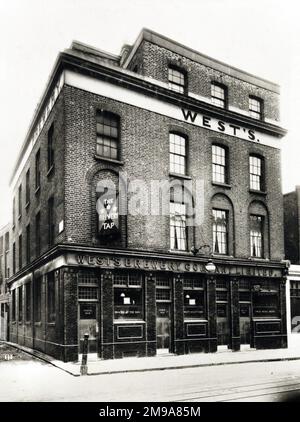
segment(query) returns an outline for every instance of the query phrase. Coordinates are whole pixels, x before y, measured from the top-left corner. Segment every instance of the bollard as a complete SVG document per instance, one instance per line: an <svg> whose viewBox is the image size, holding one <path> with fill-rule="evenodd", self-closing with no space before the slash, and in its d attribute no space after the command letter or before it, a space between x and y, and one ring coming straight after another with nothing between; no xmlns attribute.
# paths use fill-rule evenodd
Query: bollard
<svg viewBox="0 0 300 422"><path fill-rule="evenodd" d="M82 358L82 362L81 364L80 371L81 375L87 375L88 368L87 365L88 347L88 344L89 334L85 333L87 334L84 334L83 348Z"/></svg>

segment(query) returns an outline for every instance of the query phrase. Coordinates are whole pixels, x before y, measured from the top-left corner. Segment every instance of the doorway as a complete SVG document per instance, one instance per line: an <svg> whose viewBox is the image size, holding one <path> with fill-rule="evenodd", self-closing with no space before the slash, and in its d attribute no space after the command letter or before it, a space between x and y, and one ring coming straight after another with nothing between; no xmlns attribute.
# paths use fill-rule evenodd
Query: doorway
<svg viewBox="0 0 300 422"><path fill-rule="evenodd" d="M156 312L156 327L157 347L160 353L164 351L169 352L170 348L170 332L171 322L170 307L170 303L157 303Z"/></svg>
<svg viewBox="0 0 300 422"><path fill-rule="evenodd" d="M79 353L81 354L83 351L83 346L84 334L89 334L89 343L88 341L89 346L88 353L97 353L98 349L98 339L97 306L98 304L94 302L88 303L90 302L80 302L79 305L79 325L78 323L79 331L78 335L79 341Z"/></svg>

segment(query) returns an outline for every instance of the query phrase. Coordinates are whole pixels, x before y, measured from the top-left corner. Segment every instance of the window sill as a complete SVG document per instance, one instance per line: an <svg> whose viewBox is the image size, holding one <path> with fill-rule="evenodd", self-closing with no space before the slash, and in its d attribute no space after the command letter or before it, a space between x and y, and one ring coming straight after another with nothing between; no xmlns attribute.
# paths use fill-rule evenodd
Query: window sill
<svg viewBox="0 0 300 422"><path fill-rule="evenodd" d="M208 320L204 318L200 318L198 319L194 318L188 319L190 318L184 318L184 322L187 323L199 322L204 323L208 323Z"/></svg>
<svg viewBox="0 0 300 422"><path fill-rule="evenodd" d="M25 325L29 326L30 324L31 326L31 321L25 321Z"/></svg>
<svg viewBox="0 0 300 422"><path fill-rule="evenodd" d="M34 322L34 325L37 326L42 326L42 322Z"/></svg>
<svg viewBox="0 0 300 422"><path fill-rule="evenodd" d="M167 252L180 255L185 254L183 255L188 255L188 256L192 255L192 252L185 250L171 250L171 249Z"/></svg>
<svg viewBox="0 0 300 422"><path fill-rule="evenodd" d="M212 185L215 186L222 187L227 189L231 189L232 187L231 185L226 183L212 182Z"/></svg>
<svg viewBox="0 0 300 422"><path fill-rule="evenodd" d="M46 176L49 177L54 171L54 165L52 165L48 170Z"/></svg>
<svg viewBox="0 0 300 422"><path fill-rule="evenodd" d="M28 209L30 205L30 201L28 201L25 205L25 209Z"/></svg>
<svg viewBox="0 0 300 422"><path fill-rule="evenodd" d="M57 324L54 322L47 322L47 326L54 326Z"/></svg>
<svg viewBox="0 0 300 422"><path fill-rule="evenodd" d="M252 189L249 189L249 192L252 194L256 194L266 196L267 194L267 192L265 191L256 190Z"/></svg>
<svg viewBox="0 0 300 422"><path fill-rule="evenodd" d="M192 180L193 179L189 176L177 173L169 172L169 176L171 177L180 178L188 180Z"/></svg>
<svg viewBox="0 0 300 422"><path fill-rule="evenodd" d="M97 160L105 161L111 163L119 165L124 165L124 162L119 160L112 159L107 157L103 157L96 154L95 153L94 158Z"/></svg>
<svg viewBox="0 0 300 422"><path fill-rule="evenodd" d="M124 319L120 320L116 319L114 319L113 323L116 324L145 324L145 321L144 320L140 320L126 319L128 320Z"/></svg>
<svg viewBox="0 0 300 422"><path fill-rule="evenodd" d="M269 258L265 258L261 257L262 258L254 257L249 257L248 259L255 262L264 262L269 261Z"/></svg>
<svg viewBox="0 0 300 422"><path fill-rule="evenodd" d="M35 195L37 195L40 191L40 186L38 186L35 191Z"/></svg>

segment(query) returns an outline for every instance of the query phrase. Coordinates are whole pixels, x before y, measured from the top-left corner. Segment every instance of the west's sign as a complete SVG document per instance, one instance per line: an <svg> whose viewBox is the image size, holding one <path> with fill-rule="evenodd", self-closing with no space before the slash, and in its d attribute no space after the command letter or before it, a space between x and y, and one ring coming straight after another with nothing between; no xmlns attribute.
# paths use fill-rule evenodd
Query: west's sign
<svg viewBox="0 0 300 422"><path fill-rule="evenodd" d="M181 109L185 121L193 123L204 128L208 129L228 135L235 136L246 140L255 142L260 143L260 139L256 135L255 131L252 129L250 129L220 120L207 116L185 109Z"/></svg>

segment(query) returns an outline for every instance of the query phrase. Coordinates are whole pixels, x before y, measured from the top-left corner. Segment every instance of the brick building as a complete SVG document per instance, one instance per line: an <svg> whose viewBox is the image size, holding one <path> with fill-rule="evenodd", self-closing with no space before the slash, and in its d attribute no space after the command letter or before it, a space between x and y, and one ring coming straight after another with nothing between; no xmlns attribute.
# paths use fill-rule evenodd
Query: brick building
<svg viewBox="0 0 300 422"><path fill-rule="evenodd" d="M8 328L9 306L9 295L8 290L7 281L10 275L9 261L10 229L9 225L0 228L0 340L8 340Z"/></svg>
<svg viewBox="0 0 300 422"><path fill-rule="evenodd" d="M105 359L127 356L151 356L163 350L179 354L195 352L215 352L220 345L236 351L245 343L257 348L278 348L287 346L286 326L285 267L284 263L282 199L280 173L280 142L285 133L279 122L279 87L275 84L210 58L144 28L133 46L125 45L118 57L78 42L59 55L19 155L11 181L14 194L11 245L11 276L9 281L11 302L10 340L14 342L35 348L64 361L77 360L82 344L83 334L89 332L90 350ZM173 188L165 194L155 193L149 200L148 189L154 180L172 182ZM139 189L140 213L129 212L129 206ZM150 212L160 199L168 206L168 214ZM202 221L198 224L188 224L189 209L196 210ZM125 196L127 187L138 187Z"/></svg>
<svg viewBox="0 0 300 422"><path fill-rule="evenodd" d="M287 299L287 312L288 330L289 347L299 348L300 344L300 234L300 186L296 186L295 190L289 193L283 195L284 214L284 235L285 251L286 257L291 263L287 280L287 289L286 293Z"/></svg>

